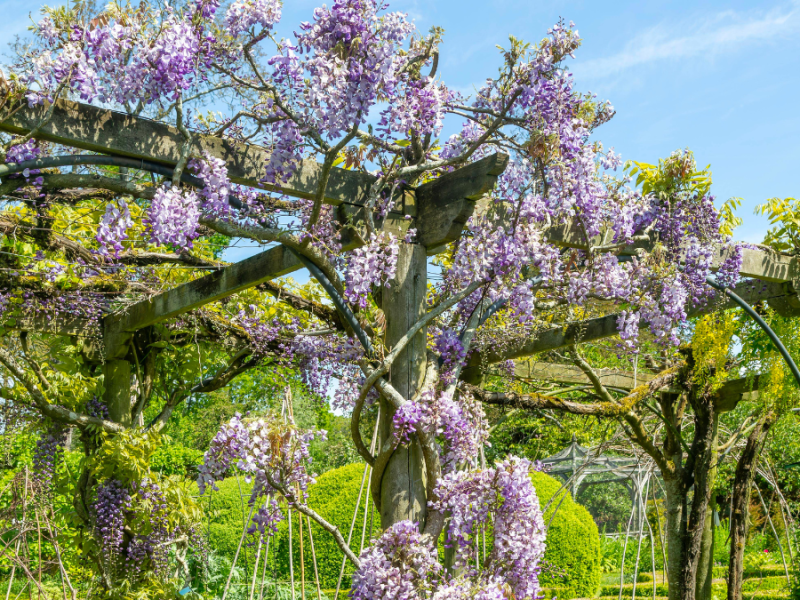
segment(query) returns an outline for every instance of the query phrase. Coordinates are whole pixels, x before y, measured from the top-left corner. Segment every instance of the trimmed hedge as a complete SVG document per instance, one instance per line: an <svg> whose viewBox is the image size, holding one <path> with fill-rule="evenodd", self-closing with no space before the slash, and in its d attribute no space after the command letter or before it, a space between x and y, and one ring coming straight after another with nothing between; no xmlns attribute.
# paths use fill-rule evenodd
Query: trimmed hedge
<svg viewBox="0 0 800 600"><path fill-rule="evenodd" d="M308 504L321 516L339 528L343 536L347 539L364 470L364 464L351 464L327 472L317 478L317 482L309 488ZM342 563L342 553L331 535L316 524L311 524L321 588L335 590ZM289 546L288 523L281 522L274 539L274 565L280 578L289 578ZM350 546L357 555L362 544L362 533L364 526L365 508L372 508L371 499L365 501L367 482L366 482ZM309 520L303 519L303 548L306 582L314 586L314 570L307 524ZM297 513L293 511L293 543L294 571L295 581L299 581L301 576L300 563L300 537L298 532L299 522ZM373 534L370 525L374 519L374 535L379 534L380 514L366 514L367 520L363 544L367 546ZM342 589L351 588L351 577L354 567L346 560Z"/></svg>
<svg viewBox="0 0 800 600"><path fill-rule="evenodd" d="M588 511L562 492L561 496L553 501L545 516L545 524L555 515L549 528L545 559L556 566L565 576L542 576L542 586L559 590L559 597L591 596L597 591L600 581L600 544L598 530ZM349 529L363 472L363 464L354 464L330 471L319 477L316 484L309 488L309 504L322 516L337 526L346 538ZM315 524L312 527L316 551L320 583L323 588L335 588L341 566L341 553L330 535ZM279 577L288 579L288 527L282 522L275 538L275 565ZM542 506L562 487L560 482L544 473L532 473L532 481ZM362 501L351 546L357 554L361 543L365 509ZM303 538L306 580L313 581L314 574L306 526ZM295 579L299 579L299 537L297 531L298 521L295 515L293 525ZM379 515L374 515L374 530L371 535L372 515L368 514L364 545L368 544L371 537L379 533ZM342 583L343 588L350 588L352 569L348 561Z"/></svg>
<svg viewBox="0 0 800 600"><path fill-rule="evenodd" d="M202 525L204 531L208 536L208 544L210 549L227 559L232 560L242 535L249 512L248 500L253 486L245 482L243 478L237 482L237 478L229 478L217 483L218 491L209 488L204 495L200 497L199 502L204 512L206 521ZM255 551L249 547L246 540L237 562L238 566L244 566L245 562L252 563Z"/></svg>
<svg viewBox="0 0 800 600"><path fill-rule="evenodd" d="M785 572L783 566L780 564L769 564L758 568L754 568L744 569L743 575L745 579L752 578L758 578L774 576L783 576L785 580ZM715 566L713 569L713 576L715 579L720 578L727 578L728 570L728 566Z"/></svg>
<svg viewBox="0 0 800 600"><path fill-rule="evenodd" d="M652 582L646 583L637 583L636 587L637 591L637 596L642 595L642 597L652 597L652 591L653 587ZM600 596L619 596L620 585L605 585L601 587ZM668 584L656 583L656 596L668 596ZM633 588L633 584L624 584L622 587L623 593L623 597L632 595Z"/></svg>
<svg viewBox="0 0 800 600"><path fill-rule="evenodd" d="M544 516L545 525L549 523L545 560L554 565L563 576L542 575L542 586L556 591L559 598L589 597L595 594L600 584L600 546L599 533L591 516L585 508L574 502L569 493L562 491L560 496L553 501ZM246 503L251 487L241 480L242 501L237 480L232 478L218 483L220 490L207 493L202 502L208 520L209 546L228 559L233 557L241 536L248 509ZM351 522L364 468L363 464L352 464L328 472L318 477L316 483L310 487L308 503L324 518L338 527L346 539ZM311 524L321 588L335 589L342 561L342 555L331 535L317 525ZM271 543L269 569L281 580L289 580L289 546L288 523L282 521ZM560 490L561 482L543 473L533 472L531 478L542 508ZM307 585L314 586L314 569L306 518L303 522L303 552ZM293 547L295 581L299 583L301 575L299 523L297 513L293 511ZM358 554L364 526L365 505L363 497L352 538L351 547ZM366 530L363 542L366 547L372 537L379 534L380 515L367 512ZM348 560L341 588L350 588L353 569ZM255 550L245 546L239 564L252 563ZM372 508L371 499L366 506Z"/></svg>
<svg viewBox="0 0 800 600"><path fill-rule="evenodd" d="M788 589L788 583L784 574L783 576L771 576L758 579L753 578L744 580L742 586L743 592L748 592L780 590L787 591Z"/></svg>
<svg viewBox="0 0 800 600"><path fill-rule="evenodd" d="M533 472L531 478L542 508L550 502L550 506L544 516L545 525L550 524L547 533L545 559L563 572L563 577L542 575L542 584L546 587L556 586L562 588L569 594L563 597L587 597L595 595L600 584L601 576L601 546L598 529L590 513L581 505L574 501L568 491L562 490L558 497L554 498L562 486L561 482L545 473Z"/></svg>

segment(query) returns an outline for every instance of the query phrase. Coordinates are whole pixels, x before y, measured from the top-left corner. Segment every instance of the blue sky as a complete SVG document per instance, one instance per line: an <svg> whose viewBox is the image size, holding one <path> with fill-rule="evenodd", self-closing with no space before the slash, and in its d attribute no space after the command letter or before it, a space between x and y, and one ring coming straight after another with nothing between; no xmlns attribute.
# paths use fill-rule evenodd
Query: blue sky
<svg viewBox="0 0 800 600"><path fill-rule="evenodd" d="M496 45L506 45L509 35L536 42L559 17L574 21L584 41L570 65L578 89L595 92L602 99L610 99L618 114L598 131L597 137L628 159L653 162L679 148L690 147L702 165L710 164L714 175L714 192L720 200L737 195L745 200L739 214L746 220L735 236L746 241L760 242L767 227L766 219L752 215L754 206L770 197L800 196L800 1L778 2L653 1L443 0L394 0L390 9L407 12L422 32L436 24L446 29L439 72L446 84L465 92L495 73L500 63ZM29 25L28 12L38 13L37 2L0 0L3 18L0 28L0 41L6 42ZM288 35L300 21L309 20L317 3L311 0L289 0L285 3L281 31ZM446 126L452 133L457 123Z"/></svg>

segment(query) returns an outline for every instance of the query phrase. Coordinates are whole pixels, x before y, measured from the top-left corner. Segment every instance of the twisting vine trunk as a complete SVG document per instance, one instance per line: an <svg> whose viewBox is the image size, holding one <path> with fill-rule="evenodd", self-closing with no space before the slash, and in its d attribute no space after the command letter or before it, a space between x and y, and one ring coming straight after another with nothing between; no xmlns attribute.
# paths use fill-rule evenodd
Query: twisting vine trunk
<svg viewBox="0 0 800 600"><path fill-rule="evenodd" d="M750 492L754 479L758 458L762 450L768 433L776 418L774 411L769 411L761 417L748 437L746 444L736 468L732 492L730 527L730 544L727 600L742 600L743 562L748 523L748 509L750 501Z"/></svg>
<svg viewBox="0 0 800 600"><path fill-rule="evenodd" d="M713 517L716 506L715 498L712 496L711 500L707 509L703 531L697 574L696 595L696 600L711 600L712 596L712 587L714 559L714 549L715 529L713 521ZM713 468L716 471L716 464ZM716 478L716 472L713 477Z"/></svg>
<svg viewBox="0 0 800 600"><path fill-rule="evenodd" d="M711 470L715 457L717 418L712 397L705 394L693 397L693 407L695 411L695 429L694 438L686 465L686 470L691 473L694 489L690 507L685 495L681 527L682 546L681 551L680 594L681 600L695 600L695 595L699 561L706 515L710 500L713 480Z"/></svg>

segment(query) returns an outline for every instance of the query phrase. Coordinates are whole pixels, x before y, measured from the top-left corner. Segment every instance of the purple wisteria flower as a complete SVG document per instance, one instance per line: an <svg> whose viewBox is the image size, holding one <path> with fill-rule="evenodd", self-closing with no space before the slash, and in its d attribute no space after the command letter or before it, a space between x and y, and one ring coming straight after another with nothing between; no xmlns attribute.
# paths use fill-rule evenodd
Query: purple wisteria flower
<svg viewBox="0 0 800 600"><path fill-rule="evenodd" d="M191 248L193 239L197 237L197 230L200 214L198 206L199 202L196 193L192 191L183 192L177 187L162 187L157 190L150 204L145 221L152 242L159 245L171 244L181 249Z"/></svg>

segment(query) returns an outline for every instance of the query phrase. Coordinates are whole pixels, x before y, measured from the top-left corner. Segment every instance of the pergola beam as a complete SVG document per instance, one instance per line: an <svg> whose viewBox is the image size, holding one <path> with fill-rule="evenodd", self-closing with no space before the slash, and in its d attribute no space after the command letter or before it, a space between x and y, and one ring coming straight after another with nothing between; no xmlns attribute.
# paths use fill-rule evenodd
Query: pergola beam
<svg viewBox="0 0 800 600"><path fill-rule="evenodd" d="M166 319L174 317L270 280L298 270L303 266L294 254L281 245L271 249L135 304L120 313L108 316L104 321L107 356L121 358L126 354L125 345L133 332ZM444 209L455 205L459 210L446 213L449 218L421 219L425 224L421 229L423 241L440 247L453 231L462 227L464 222L454 220L471 212L476 199L484 195L494 184L507 163L508 157L503 154L494 154L444 176L446 185L437 184L438 180L420 186L417 190L417 199L422 198L424 203L435 201ZM401 238L413 221L393 213L387 216L386 227ZM412 217L419 208L410 197L401 207ZM360 245L360 239L352 238L343 247L347 251Z"/></svg>
<svg viewBox="0 0 800 600"><path fill-rule="evenodd" d="M552 350L557 350L571 345L595 341L618 335L617 325L618 313L603 316L554 327L549 327L533 333L530 337L518 339L507 344L489 345L473 353L462 373L462 379L471 383L478 382L484 365L496 364L506 360L523 358ZM749 303L764 301L786 302L793 294L786 289L786 284L776 283L746 281L737 285L734 289L739 296ZM718 309L737 306L727 299L725 301L708 304L690 311L687 316L695 316L708 313Z"/></svg>
<svg viewBox="0 0 800 600"><path fill-rule="evenodd" d="M771 250L759 248L742 248L742 266L739 272L742 277L757 279L768 282L790 282L800 277L800 268L797 257L786 255ZM586 249L588 245L582 231L569 223L564 223L553 227L547 230L546 237L550 242L567 248ZM719 245L713 256L712 269L717 270L729 256L730 250ZM633 255L640 249L651 250L653 245L651 242L640 242L621 249L620 253L624 255ZM603 245L603 240L598 236L590 241L593 246Z"/></svg>
<svg viewBox="0 0 800 600"><path fill-rule="evenodd" d="M177 164L184 138L176 128L160 122L82 103L57 100L52 116L36 131L35 138L89 151L152 161L172 167ZM313 160L303 160L294 175L281 187L262 183L270 153L264 148L256 145L231 142L220 137L196 134L193 154L198 156L205 152L225 161L230 179L236 183L283 193L300 198L313 198L316 193L322 165ZM333 167L326 188L325 202L335 205L363 202L375 178L368 174ZM48 104L32 107L24 106L0 124L0 130L16 134L24 135L37 128L45 117Z"/></svg>
<svg viewBox="0 0 800 600"><path fill-rule="evenodd" d="M565 364L539 362L532 360L515 361L514 376L523 379L547 381L570 384L590 384L591 382L583 371L576 366ZM655 375L645 372L635 374L631 371L617 369L605 368L594 370L598 377L605 386L627 390L632 389L638 385L649 383Z"/></svg>

